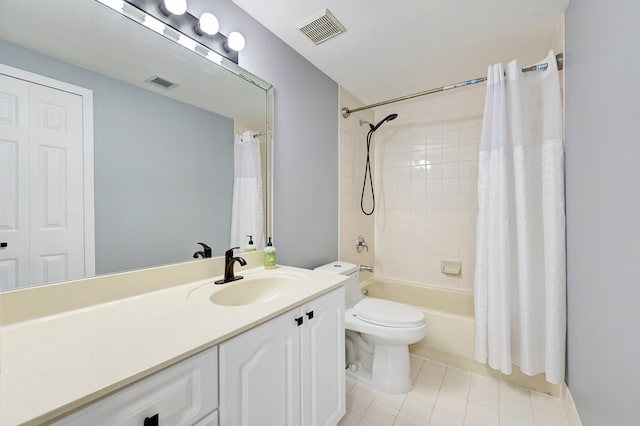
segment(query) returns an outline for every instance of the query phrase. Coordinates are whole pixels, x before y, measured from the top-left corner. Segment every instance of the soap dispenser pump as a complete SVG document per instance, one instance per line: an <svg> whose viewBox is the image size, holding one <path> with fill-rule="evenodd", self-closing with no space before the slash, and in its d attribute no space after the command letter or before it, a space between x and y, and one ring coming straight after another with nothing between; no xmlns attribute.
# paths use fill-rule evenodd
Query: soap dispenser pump
<svg viewBox="0 0 640 426"><path fill-rule="evenodd" d="M264 265L265 269L272 269L276 268L276 250L271 241L271 237L269 237L267 245L264 249Z"/></svg>
<svg viewBox="0 0 640 426"><path fill-rule="evenodd" d="M252 236L253 235L246 235L249 239L247 246L246 246L244 251L247 252L251 252L256 251L256 248L253 241Z"/></svg>

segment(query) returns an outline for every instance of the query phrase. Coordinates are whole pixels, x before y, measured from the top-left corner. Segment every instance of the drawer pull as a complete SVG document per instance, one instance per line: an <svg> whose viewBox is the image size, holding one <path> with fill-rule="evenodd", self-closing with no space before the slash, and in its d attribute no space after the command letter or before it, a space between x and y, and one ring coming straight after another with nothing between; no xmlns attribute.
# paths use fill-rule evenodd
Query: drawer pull
<svg viewBox="0 0 640 426"><path fill-rule="evenodd" d="M143 426L159 426L159 414L155 414L154 416L145 418Z"/></svg>
<svg viewBox="0 0 640 426"><path fill-rule="evenodd" d="M295 320L297 324L297 326L301 326L303 323L303 318L302 316L300 317L295 318Z"/></svg>
<svg viewBox="0 0 640 426"><path fill-rule="evenodd" d="M5 248L9 245L8 244L7 242L0 242L0 248Z"/></svg>

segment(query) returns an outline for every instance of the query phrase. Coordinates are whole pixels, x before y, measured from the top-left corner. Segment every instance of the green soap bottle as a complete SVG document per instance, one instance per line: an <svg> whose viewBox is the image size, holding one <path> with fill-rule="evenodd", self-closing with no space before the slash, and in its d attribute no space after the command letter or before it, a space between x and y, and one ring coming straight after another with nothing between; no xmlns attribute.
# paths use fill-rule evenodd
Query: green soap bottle
<svg viewBox="0 0 640 426"><path fill-rule="evenodd" d="M276 268L276 250L271 241L271 237L269 237L267 245L264 249L264 265L265 269L272 269Z"/></svg>

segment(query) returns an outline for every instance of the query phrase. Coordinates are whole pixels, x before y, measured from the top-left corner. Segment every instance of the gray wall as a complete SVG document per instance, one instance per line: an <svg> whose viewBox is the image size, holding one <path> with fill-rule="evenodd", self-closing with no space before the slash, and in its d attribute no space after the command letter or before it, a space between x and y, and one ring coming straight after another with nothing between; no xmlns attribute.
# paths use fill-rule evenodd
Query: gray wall
<svg viewBox="0 0 640 426"><path fill-rule="evenodd" d="M215 254L222 254L228 244L230 233L233 172L233 120L200 109L8 43L0 41L0 62L9 65L93 90L94 102L96 273L101 274L188 260L199 247L196 242L203 241L214 247Z"/></svg>
<svg viewBox="0 0 640 426"><path fill-rule="evenodd" d="M589 426L614 425L637 425L640 421L640 398L638 390L640 378L640 274L638 270L640 259L640 140L637 127L640 119L640 88L638 81L640 34L637 19L640 14L640 3L634 0L604 2L600 0L572 0L566 12L566 127L568 299L568 383L584 425Z"/></svg>
<svg viewBox="0 0 640 426"><path fill-rule="evenodd" d="M275 88L274 221L274 243L279 263L303 267L312 267L338 259L338 85L229 0L210 1L204 0L194 0L189 3L190 10L200 14L208 9L217 15L221 26L220 30L224 35L236 29L246 36L246 49L240 53L240 65L273 84Z"/></svg>

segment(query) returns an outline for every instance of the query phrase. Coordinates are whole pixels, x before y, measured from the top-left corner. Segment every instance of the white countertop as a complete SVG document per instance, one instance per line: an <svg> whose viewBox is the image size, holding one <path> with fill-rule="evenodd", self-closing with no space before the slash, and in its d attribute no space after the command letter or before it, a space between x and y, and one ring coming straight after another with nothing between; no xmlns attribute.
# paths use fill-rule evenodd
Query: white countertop
<svg viewBox="0 0 640 426"><path fill-rule="evenodd" d="M221 306L211 303L203 294L209 295L232 284L212 285L216 277L44 317L3 326L0 332L0 404L2 425L38 424L62 415L225 340L340 286L346 277L323 272L280 266L274 271L298 274L304 277L304 283L284 297L267 302L244 306ZM261 267L235 272L248 278L252 275L270 273ZM202 289L207 284L212 291Z"/></svg>

